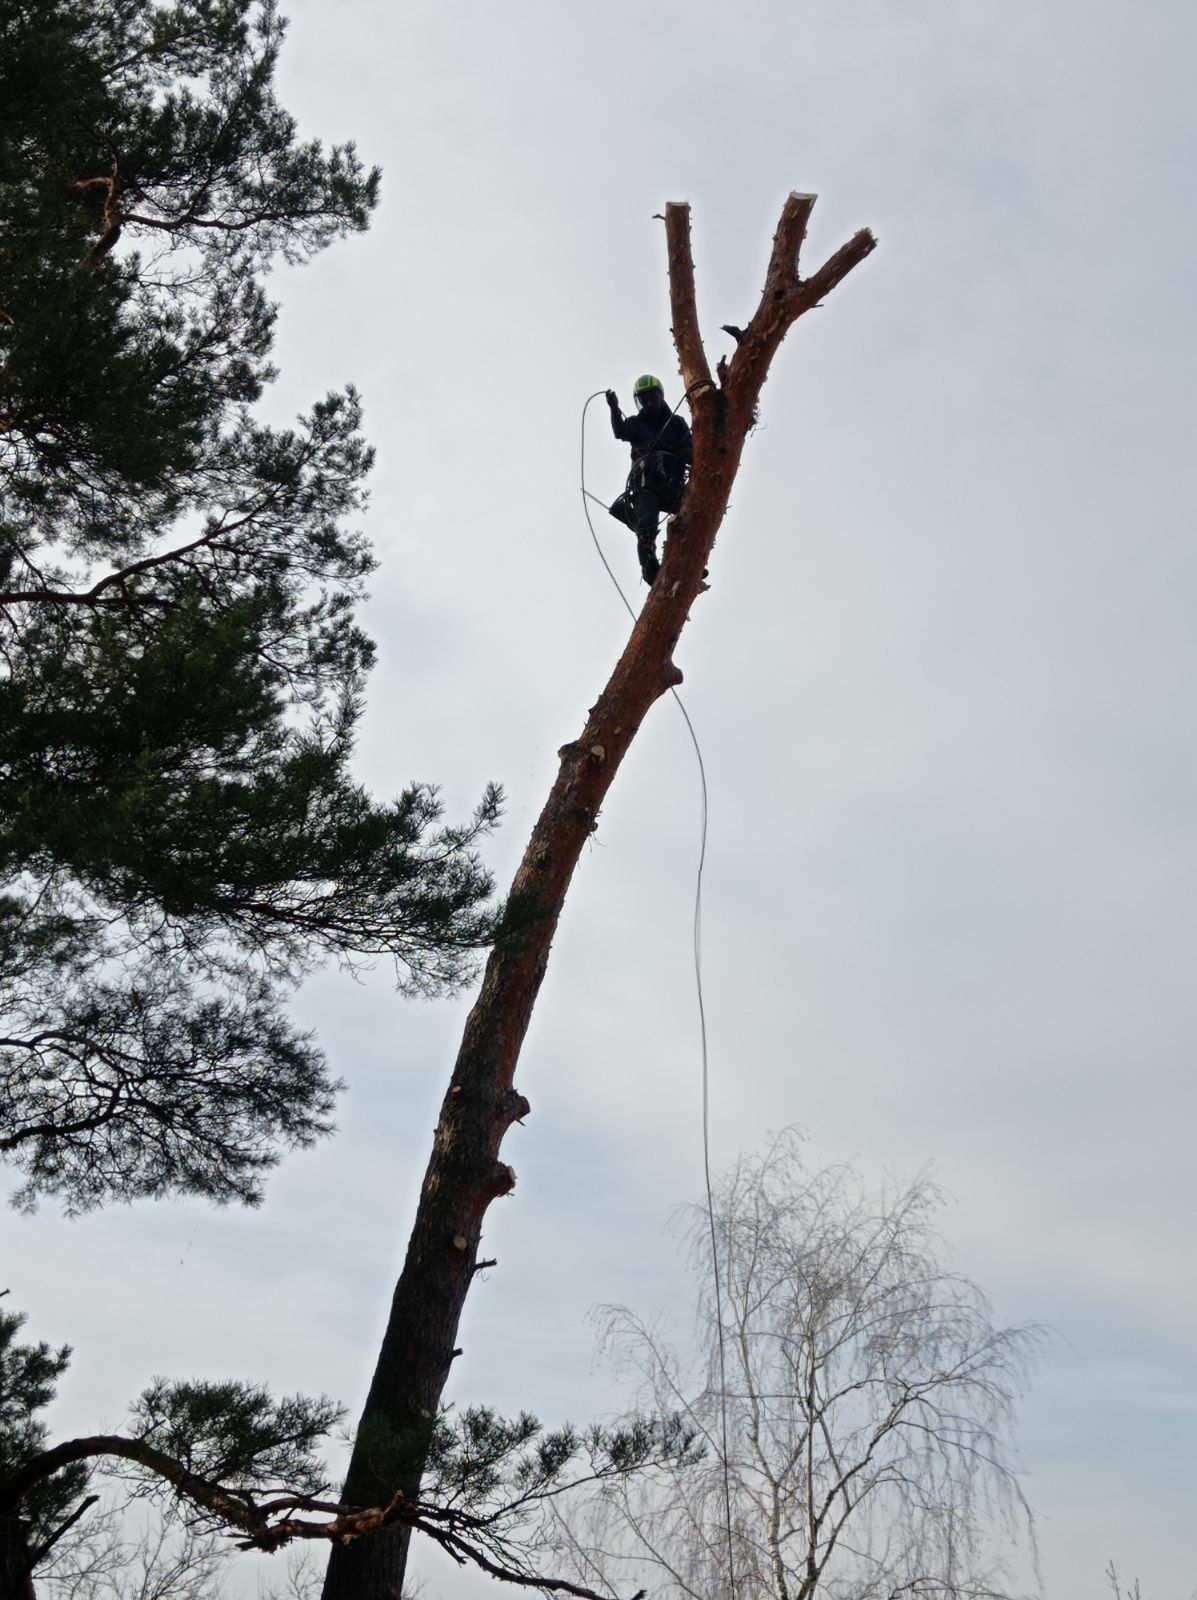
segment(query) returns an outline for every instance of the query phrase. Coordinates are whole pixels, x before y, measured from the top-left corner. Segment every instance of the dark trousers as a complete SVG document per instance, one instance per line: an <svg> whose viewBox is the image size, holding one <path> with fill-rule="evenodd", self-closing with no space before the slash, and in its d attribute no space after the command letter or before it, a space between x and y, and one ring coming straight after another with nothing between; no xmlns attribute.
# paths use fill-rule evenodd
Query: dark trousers
<svg viewBox="0 0 1197 1600"><path fill-rule="evenodd" d="M611 514L635 532L637 539L637 551L644 580L651 585L660 570L655 546L661 513L673 514L679 509L685 484L673 483L649 460L643 458L633 465L625 490L608 509Z"/></svg>

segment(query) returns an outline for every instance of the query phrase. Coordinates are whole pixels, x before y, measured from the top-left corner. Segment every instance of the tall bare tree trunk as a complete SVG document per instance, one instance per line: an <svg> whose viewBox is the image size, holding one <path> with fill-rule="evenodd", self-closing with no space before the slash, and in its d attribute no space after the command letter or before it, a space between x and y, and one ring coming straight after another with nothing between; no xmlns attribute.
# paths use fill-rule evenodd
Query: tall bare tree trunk
<svg viewBox="0 0 1197 1600"><path fill-rule="evenodd" d="M578 738L560 749L560 768L514 880L510 909L469 1018L441 1113L401 1276L356 1440L342 1499L345 1504L385 1506L398 1491L408 1500L417 1497L431 1428L454 1355L460 1314L476 1268L483 1217L491 1201L514 1187L514 1173L498 1157L506 1129L530 1109L512 1081L572 873L625 754L653 702L682 679L672 654L698 594L770 364L787 330L876 247L872 233L862 229L807 280L798 275L799 255L815 196L793 194L782 209L761 302L730 363L720 362L713 378L703 348L696 306L688 203L670 203L665 214L674 341L693 419L694 461L685 503L669 526L663 564L620 659ZM323 1600L399 1600L410 1532L398 1526L332 1549Z"/></svg>

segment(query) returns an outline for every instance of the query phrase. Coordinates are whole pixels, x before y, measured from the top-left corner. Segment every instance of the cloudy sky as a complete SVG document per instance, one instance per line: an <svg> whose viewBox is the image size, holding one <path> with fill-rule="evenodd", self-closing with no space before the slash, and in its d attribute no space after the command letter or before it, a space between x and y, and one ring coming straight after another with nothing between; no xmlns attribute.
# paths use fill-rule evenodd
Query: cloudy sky
<svg viewBox="0 0 1197 1600"><path fill-rule="evenodd" d="M556 768L625 638L627 621L590 544L579 499L579 417L587 394L656 370L677 399L659 211L667 199L691 200L701 315L713 356L755 305L777 213L788 190L817 191L807 267L868 224L881 247L782 348L679 662L711 783L704 950L717 1165L787 1123L805 1124L818 1159L854 1158L867 1176L933 1165L954 1198L942 1221L957 1265L990 1290L1003 1320L1047 1322L1058 1334L1024 1415L1021 1449L1051 1600L1090 1600L1111 1557L1155 1600L1185 1600L1197 1587L1197 1160L1197 757L1197 554L1192 536L1197 12L1189 0L660 0L451 0L292 0L282 91L307 134L353 139L384 171L383 207L372 232L277 280L282 377L269 409L287 418L331 385L358 384L379 456L369 527L383 561L367 615L379 652L359 771L381 792L431 778L461 816L493 777L506 787L509 811L490 858L507 880ZM654 710L618 779L572 889L520 1071L534 1113L505 1147L521 1182L490 1214L485 1244L501 1265L471 1297L454 1395L583 1419L621 1399L594 1359L587 1310L600 1301L683 1312L688 1288L667 1219L702 1187L699 1042L689 939L699 825L698 777L682 720L667 700ZM387 985L325 974L297 1002L349 1082L337 1139L284 1167L256 1215L149 1205L74 1222L9 1217L6 1279L37 1335L77 1347L55 1434L113 1424L151 1374L244 1375L361 1403L466 1002L411 1006ZM587 486L606 497L621 488L625 457L592 407ZM608 554L635 593L634 541L605 518ZM477 1594L437 1568L434 1591Z"/></svg>

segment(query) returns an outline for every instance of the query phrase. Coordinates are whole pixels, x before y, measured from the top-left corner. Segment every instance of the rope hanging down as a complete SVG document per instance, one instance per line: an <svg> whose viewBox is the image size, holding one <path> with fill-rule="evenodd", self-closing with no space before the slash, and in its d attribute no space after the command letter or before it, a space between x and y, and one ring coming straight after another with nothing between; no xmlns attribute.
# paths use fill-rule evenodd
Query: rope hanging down
<svg viewBox="0 0 1197 1600"><path fill-rule="evenodd" d="M700 850L696 876L693 923L693 952L701 1047L703 1160L715 1300L720 1392L721 1446L730 1600L736 1600L736 1584L734 1565L728 1438L726 1361L723 1322L721 1278L714 1216L710 1156L710 1131L709 1056L702 972L702 892L708 832L709 801L707 780L702 752L693 723L675 687L669 690L678 706L692 742L698 766L701 796ZM593 501L606 509L606 503L585 488L586 416L590 404L606 393L603 389L590 395L584 403L581 420L580 485L584 515L597 554L633 623L637 615L606 556L596 532L587 501ZM688 389L671 411L671 417L689 395Z"/></svg>

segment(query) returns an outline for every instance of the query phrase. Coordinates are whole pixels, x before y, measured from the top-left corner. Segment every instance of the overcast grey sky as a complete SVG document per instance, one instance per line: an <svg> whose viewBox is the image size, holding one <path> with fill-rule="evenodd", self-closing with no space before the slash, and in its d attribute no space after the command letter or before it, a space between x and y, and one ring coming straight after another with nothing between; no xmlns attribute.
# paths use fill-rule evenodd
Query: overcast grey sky
<svg viewBox="0 0 1197 1600"><path fill-rule="evenodd" d="M1051 1600L1089 1600L1111 1555L1156 1600L1184 1600L1197 1589L1197 1274L1194 1266L1197 991L1197 558L1192 533L1197 9L1187 0L750 0L747 4L292 0L282 93L307 134L354 139L385 176L377 226L300 273L281 273L279 418L334 384L358 384L379 456L369 528L383 561L367 616L380 650L359 769L381 791L433 778L458 816L497 778L510 804L491 859L507 879L556 767L624 639L627 621L590 546L577 495L579 416L586 395L652 369L676 399L659 210L669 198L692 201L700 309L712 354L754 306L779 208L789 189L817 191L808 264L868 224L881 247L783 347L679 662L712 787L704 924L716 1162L797 1120L821 1157L910 1172L930 1160L957 1200L943 1221L958 1265L993 1292L1000 1317L1050 1323L1060 1335L1025 1413L1023 1455ZM619 777L568 902L520 1073L534 1113L506 1146L521 1183L490 1215L486 1243L501 1265L471 1298L454 1395L582 1419L620 1399L593 1361L586 1310L600 1300L685 1308L669 1210L701 1189L698 1038L689 942L699 811L694 760L676 707L659 704ZM285 1167L257 1215L150 1206L78 1221L8 1219L8 1282L39 1336L77 1346L55 1426L92 1432L156 1373L255 1376L361 1403L465 1003L411 1007L375 981L324 975L298 1001L350 1083L336 1140ZM587 454L591 489L614 496L626 466L597 406ZM606 518L608 554L634 585L634 541ZM437 1569L436 1589L476 1593Z"/></svg>

